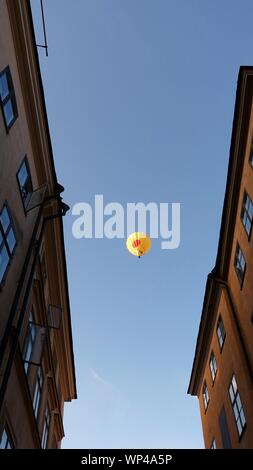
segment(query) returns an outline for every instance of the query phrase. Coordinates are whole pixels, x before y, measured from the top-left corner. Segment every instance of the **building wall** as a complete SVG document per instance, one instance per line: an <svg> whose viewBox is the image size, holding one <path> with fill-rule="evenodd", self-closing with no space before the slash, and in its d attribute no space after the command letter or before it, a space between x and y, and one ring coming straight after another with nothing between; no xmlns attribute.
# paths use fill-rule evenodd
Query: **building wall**
<svg viewBox="0 0 253 470"><path fill-rule="evenodd" d="M245 365L245 359L244 355L233 318L233 314L226 290L222 289L220 297L214 313L213 331L210 344L206 350L205 367L200 382L198 393L199 403L204 436L205 447L209 449L214 438L217 448L223 448L218 417L223 406L224 406L232 445L233 448L247 448L253 446L253 392L251 380L250 381L248 370ZM241 440L239 438L233 413L228 390L234 372L236 379L246 418L247 426ZM220 314L222 318L226 333L224 344L221 351L216 333L217 322ZM212 380L209 363L210 357L213 350L217 363L218 369L214 384ZM206 381L210 400L207 409L205 410L202 392L204 381Z"/></svg>
<svg viewBox="0 0 253 470"><path fill-rule="evenodd" d="M252 235L248 236L241 219L241 214L245 189L253 203L253 168L249 161L253 143L252 68L244 68L239 76L239 81L232 138L228 182L225 201L221 233L218 252L222 249L221 262L217 257L215 268L210 275L217 290L212 290L211 284L207 282L206 295L203 308L199 334L194 362L193 371L189 388L190 393L198 395L205 444L205 448L210 448L214 438L218 449L224 447L219 419L221 411L224 408L232 448L246 449L253 448L253 321L252 315L253 311L253 242ZM243 433L239 436L228 390L234 373L246 420L246 425ZM246 269L242 285L239 280L235 268L235 255L238 242L246 262ZM224 347L220 350L217 335L217 321L221 314L226 332ZM213 384L209 364L210 356L213 350L218 368L216 377ZM207 385L210 400L207 409L205 409L202 390L205 380ZM238 162L243 164L242 175L233 173L238 166ZM239 184L239 194L237 199L236 184ZM235 224L233 220L233 212L234 208L236 212ZM228 260L228 273L225 267ZM225 235L228 226L230 232ZM230 249L230 236L232 240Z"/></svg>
<svg viewBox="0 0 253 470"><path fill-rule="evenodd" d="M19 76L11 28L7 6L7 2L1 0L0 7L0 42L1 46L0 63L0 73L9 65L15 90L18 112L18 117L7 135L2 114L0 111L0 177L1 181L0 188L0 211L6 200L10 211L18 241L18 245L15 256L13 257L0 297L0 309L1 313L0 332L0 337L2 336L4 327L6 323L12 300L10 293L15 291L30 240L36 217L36 212L30 212L25 217L22 201L19 192L16 176L18 170L25 155L27 155L30 167L32 178L34 182L34 187L38 186L37 174L35 168L33 153L22 92Z"/></svg>
<svg viewBox="0 0 253 470"><path fill-rule="evenodd" d="M19 448L41 448L45 422L45 414L47 406L49 411L49 426L46 448L59 448L64 434L62 418L65 401L70 401L76 397L75 375L72 340L62 222L59 217L60 211L59 199L56 194L57 186L43 93L32 27L29 0L0 0L0 73L8 66L10 70L17 104L18 116L11 128L6 130L2 112L0 112L0 211L6 202L11 216L17 242L15 251L0 290L0 339L8 337L3 357L0 360L0 397L11 347L15 337L25 295L29 294L25 309L17 346L2 404L0 399L0 444L4 429L8 429L12 446ZM47 183L47 196L53 196L42 211L38 206L26 214L17 181L17 172L25 156L29 165L34 190ZM32 311L35 326L44 338L42 355L38 363L25 366L24 356L29 330L29 316ZM34 412L33 401L35 396L37 372L40 366L43 374L43 381L37 417ZM50 304L61 309L61 321L58 329L51 328L48 321L48 311ZM31 244L32 234L36 228L37 241L43 226L43 234L33 277L30 284L28 281L36 251L36 243ZM21 275L27 254L29 258L23 279ZM18 291L19 295L16 308L12 309L15 296ZM8 327L11 311L15 314ZM57 217L46 221L47 217L52 215Z"/></svg>
<svg viewBox="0 0 253 470"><path fill-rule="evenodd" d="M246 345L249 352L252 366L253 368L253 342L252 338L253 332L253 324L251 320L253 311L253 295L252 291L253 279L253 240L252 235L249 240L247 234L240 218L244 193L245 189L253 202L253 168L249 162L251 147L253 140L253 109L252 107L246 148L245 150L245 154L241 156L242 160L244 157L244 165L240 192L235 230L229 270L228 280L233 296L235 304L237 309L241 327ZM245 276L242 288L240 286L234 267L234 259L237 242L238 242L244 254L247 263Z"/></svg>

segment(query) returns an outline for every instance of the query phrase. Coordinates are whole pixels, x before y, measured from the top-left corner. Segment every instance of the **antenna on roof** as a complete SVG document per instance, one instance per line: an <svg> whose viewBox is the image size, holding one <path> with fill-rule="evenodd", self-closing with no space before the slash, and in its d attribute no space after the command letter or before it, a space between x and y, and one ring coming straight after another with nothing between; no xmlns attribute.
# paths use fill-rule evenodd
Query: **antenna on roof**
<svg viewBox="0 0 253 470"><path fill-rule="evenodd" d="M43 30L44 40L44 44L36 44L38 48L39 47L44 48L46 52L46 56L48 56L48 47L46 34L45 19L44 15L43 0L40 0L41 12L42 18Z"/></svg>

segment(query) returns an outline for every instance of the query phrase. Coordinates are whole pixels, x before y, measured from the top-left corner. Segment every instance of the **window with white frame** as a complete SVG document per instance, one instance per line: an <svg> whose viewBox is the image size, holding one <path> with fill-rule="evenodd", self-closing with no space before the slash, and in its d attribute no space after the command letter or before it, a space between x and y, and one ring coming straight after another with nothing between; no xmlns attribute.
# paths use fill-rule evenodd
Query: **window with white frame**
<svg viewBox="0 0 253 470"><path fill-rule="evenodd" d="M237 243L234 262L235 270L240 284L242 288L242 286L244 279L246 267L246 263L245 258L241 249L239 243Z"/></svg>
<svg viewBox="0 0 253 470"><path fill-rule="evenodd" d="M6 203L2 209L0 213L0 286L4 279L16 246L16 237L14 231L13 225Z"/></svg>
<svg viewBox="0 0 253 470"><path fill-rule="evenodd" d="M220 315L217 324L217 335L220 348L222 350L224 343L226 335L226 333L223 321Z"/></svg>
<svg viewBox="0 0 253 470"><path fill-rule="evenodd" d="M206 381L205 381L203 385L202 392L203 399L205 411L207 409L209 401L209 395L207 386Z"/></svg>
<svg viewBox="0 0 253 470"><path fill-rule="evenodd" d="M0 74L0 103L2 110L5 125L7 132L16 120L17 116L17 108L15 94L14 90L10 70L7 66Z"/></svg>
<svg viewBox="0 0 253 470"><path fill-rule="evenodd" d="M249 238L251 232L253 216L253 204L249 196L245 190L244 194L242 207L241 214L241 219L244 227Z"/></svg>
<svg viewBox="0 0 253 470"><path fill-rule="evenodd" d="M216 377L217 371L217 364L215 356L213 351L212 350L210 357L209 364L212 380L214 382Z"/></svg>
<svg viewBox="0 0 253 470"><path fill-rule="evenodd" d="M243 407L238 389L236 379L234 374L231 381L231 382L229 386L229 394L232 407L235 420L239 436L240 438L246 425L246 421L244 412Z"/></svg>
<svg viewBox="0 0 253 470"><path fill-rule="evenodd" d="M33 190L33 188L32 181L29 167L28 162L26 157L25 157L17 173L17 179L20 192L23 204L26 209L32 194Z"/></svg>

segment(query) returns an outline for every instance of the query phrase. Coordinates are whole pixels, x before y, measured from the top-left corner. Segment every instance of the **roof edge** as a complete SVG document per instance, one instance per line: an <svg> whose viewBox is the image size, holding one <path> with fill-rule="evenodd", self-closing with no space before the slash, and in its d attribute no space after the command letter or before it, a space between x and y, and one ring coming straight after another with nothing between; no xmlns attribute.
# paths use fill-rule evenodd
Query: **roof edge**
<svg viewBox="0 0 253 470"><path fill-rule="evenodd" d="M30 23L32 39L34 55L37 67L38 79L41 96L44 118L47 137L49 149L49 153L52 167L52 170L55 187L56 189L57 182L57 178L53 154L52 144L49 127L46 105L44 90L40 66L39 59L38 50L37 50L35 33L30 0L26 0L28 14ZM73 342L70 308L70 304L68 284L67 267L66 257L64 245L64 236L63 223L62 218L59 218L58 221L60 225L60 229L62 241L62 252L64 271L64 277L66 288L65 292L66 292L68 322L69 324L69 337L71 353L71 357L73 376L73 384L74 392L73 399L77 398L76 378L74 357Z"/></svg>

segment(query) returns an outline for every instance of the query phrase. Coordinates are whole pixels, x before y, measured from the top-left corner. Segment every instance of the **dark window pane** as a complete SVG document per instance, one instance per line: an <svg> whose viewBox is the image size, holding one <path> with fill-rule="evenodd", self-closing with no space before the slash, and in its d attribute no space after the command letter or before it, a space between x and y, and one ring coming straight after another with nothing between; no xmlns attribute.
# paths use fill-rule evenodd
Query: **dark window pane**
<svg viewBox="0 0 253 470"><path fill-rule="evenodd" d="M233 406L233 410L236 421L237 420L239 415L238 409L235 403Z"/></svg>
<svg viewBox="0 0 253 470"><path fill-rule="evenodd" d="M251 200L249 200L250 202L249 203L248 212L250 216L250 217L252 221L253 215L253 205L251 201Z"/></svg>
<svg viewBox="0 0 253 470"><path fill-rule="evenodd" d="M30 332L32 340L32 342L34 342L36 334L36 328L34 324L32 323L31 322L29 326L30 328Z"/></svg>
<svg viewBox="0 0 253 470"><path fill-rule="evenodd" d="M5 234L10 224L10 220L6 206L5 206L2 211L0 215L0 222L2 226L4 232Z"/></svg>
<svg viewBox="0 0 253 470"><path fill-rule="evenodd" d="M36 411L38 399L38 393L39 387L38 382L36 379L35 392L34 390L33 406L35 413L35 417L36 415Z"/></svg>
<svg viewBox="0 0 253 470"><path fill-rule="evenodd" d="M26 348L25 357L24 356L25 361L29 361L30 358L32 353L32 343L29 337L29 341Z"/></svg>
<svg viewBox="0 0 253 470"><path fill-rule="evenodd" d="M10 229L10 230L7 237L7 241L10 252L13 253L13 251L15 247L16 243L16 239L14 234L13 229Z"/></svg>
<svg viewBox="0 0 253 470"><path fill-rule="evenodd" d="M3 430L3 431L0 442L0 449L6 449L7 442L8 438L7 434L5 430Z"/></svg>
<svg viewBox="0 0 253 470"><path fill-rule="evenodd" d="M27 373L29 364L27 363L30 361L32 354L33 350L33 346L35 337L35 327L33 323L29 323L31 322L32 315L30 312L28 327L25 345L23 359L24 357L25 365L25 370Z"/></svg>
<svg viewBox="0 0 253 470"><path fill-rule="evenodd" d="M39 367L36 378L36 384L33 401L33 407L35 415L35 417L37 417L39 409L41 395L43 382L43 377L41 368Z"/></svg>
<svg viewBox="0 0 253 470"><path fill-rule="evenodd" d="M215 379L217 371L217 365L215 356L213 352L212 352L210 356L210 360L209 365L210 366L211 376L214 383Z"/></svg>
<svg viewBox="0 0 253 470"><path fill-rule="evenodd" d="M26 162L24 161L20 168L19 172L18 173L18 180L21 187L24 186L25 183L28 177L28 174Z"/></svg>
<svg viewBox="0 0 253 470"><path fill-rule="evenodd" d="M233 403L234 397L233 387L231 386L230 385L229 390L230 398Z"/></svg>
<svg viewBox="0 0 253 470"><path fill-rule="evenodd" d="M16 240L13 228L12 229L10 217L6 206L5 205L0 213L0 283L2 282L4 275L9 264L10 258L12 254L16 244Z"/></svg>
<svg viewBox="0 0 253 470"><path fill-rule="evenodd" d="M3 278L9 262L9 258L10 259L6 248L4 244L0 252L0 282L1 282Z"/></svg>
<svg viewBox="0 0 253 470"><path fill-rule="evenodd" d="M202 388L203 400L205 409L207 409L207 408L209 401L209 396L207 387L206 382L204 382L203 389Z"/></svg>
<svg viewBox="0 0 253 470"><path fill-rule="evenodd" d="M245 228L248 235L250 234L251 227L251 223L248 218L247 218L245 222Z"/></svg>
<svg viewBox="0 0 253 470"><path fill-rule="evenodd" d="M43 349L45 337L45 327L38 325L31 321L32 317L32 314L30 314L26 337L23 352L24 367L26 372L28 371L29 367L29 363L40 366L41 364L41 360Z"/></svg>
<svg viewBox="0 0 253 470"><path fill-rule="evenodd" d="M221 318L219 318L217 325L217 335L219 344L221 349L222 349L224 343L225 337L226 335L224 326Z"/></svg>
<svg viewBox="0 0 253 470"><path fill-rule="evenodd" d="M24 160L17 175L19 186L21 192L23 203L29 202L28 201L28 197L29 195L29 200L31 194L33 190L31 178L29 168L26 160Z"/></svg>
<svg viewBox="0 0 253 470"><path fill-rule="evenodd" d="M13 101L9 100L4 104L3 108L7 126L9 126L12 122L14 119L14 112L12 102Z"/></svg>
<svg viewBox="0 0 253 470"><path fill-rule="evenodd" d="M50 419L48 407L47 405L45 412L45 414L44 423L42 436L41 443L42 448L45 449L47 446L48 435L50 422Z"/></svg>
<svg viewBox="0 0 253 470"><path fill-rule="evenodd" d="M240 412L240 415L243 428L244 427L246 423L246 421L243 409L243 407Z"/></svg>
<svg viewBox="0 0 253 470"><path fill-rule="evenodd" d="M239 436L241 436L241 435L246 424L246 421L244 413L243 407L239 393L236 380L234 375L233 375L230 386L229 387L229 393L235 421Z"/></svg>
<svg viewBox="0 0 253 470"><path fill-rule="evenodd" d="M234 263L236 273L240 283L242 286L246 264L244 256L239 244L237 244Z"/></svg>
<svg viewBox="0 0 253 470"><path fill-rule="evenodd" d="M239 394L237 394L236 401L237 405L239 410L241 410L242 406Z"/></svg>
<svg viewBox="0 0 253 470"><path fill-rule="evenodd" d="M242 426L240 420L240 419L237 421L236 422L239 435L239 437L242 433Z"/></svg>
<svg viewBox="0 0 253 470"><path fill-rule="evenodd" d="M234 392L238 391L237 390L237 385L236 380L234 375L232 379L232 384Z"/></svg>
<svg viewBox="0 0 253 470"><path fill-rule="evenodd" d="M2 101L7 97L9 93L9 89L7 77L6 73L3 73L0 77L0 96Z"/></svg>
<svg viewBox="0 0 253 470"><path fill-rule="evenodd" d="M245 265L245 260L243 256L241 256L240 261L242 271L244 271Z"/></svg>
<svg viewBox="0 0 253 470"><path fill-rule="evenodd" d="M15 96L11 76L10 71L8 67L4 71L0 76L0 98L2 105L3 112L5 124L8 130L10 128L17 116L17 109Z"/></svg>
<svg viewBox="0 0 253 470"><path fill-rule="evenodd" d="M223 342L223 338L220 330L220 327L218 327L217 334L218 332L218 337L220 346L222 346Z"/></svg>

